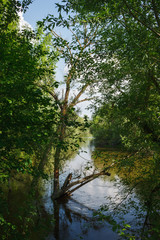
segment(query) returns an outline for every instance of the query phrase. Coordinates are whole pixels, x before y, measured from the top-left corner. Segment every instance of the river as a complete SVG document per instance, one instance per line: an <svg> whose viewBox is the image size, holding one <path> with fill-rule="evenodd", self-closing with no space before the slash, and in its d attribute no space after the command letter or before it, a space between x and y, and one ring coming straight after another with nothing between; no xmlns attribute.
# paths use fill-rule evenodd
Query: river
<svg viewBox="0 0 160 240"><path fill-rule="evenodd" d="M96 210L100 209L100 207L108 205L108 212L112 217L113 206L119 206L121 202L125 205L126 212L119 212L119 217L118 215L114 218L119 224L124 221L129 224L135 229L137 219L136 216L135 208L130 205L128 201L134 201L138 207L140 203L134 191L129 195L129 198L125 197L127 193L125 192L126 186L121 181L120 177L111 170L111 176L102 176L92 181L75 191L71 197L62 201L59 201L55 203L50 199L53 191L53 181L52 176L49 181L44 181L43 186L42 203L46 211L49 215L54 214L54 218L53 229L50 229L45 239L48 240L76 240L80 239L91 240L115 240L120 238L120 236L112 230L113 224L110 224L105 221L100 221L95 217L93 216ZM71 171L76 177L80 171L83 175L92 173L94 168L95 170L96 159L93 160L92 152L96 149L92 143L90 138L86 138L86 144L82 147L77 155L73 159L66 161L61 178L61 183ZM129 213L127 210L129 207ZM84 169L89 169L85 171Z"/></svg>

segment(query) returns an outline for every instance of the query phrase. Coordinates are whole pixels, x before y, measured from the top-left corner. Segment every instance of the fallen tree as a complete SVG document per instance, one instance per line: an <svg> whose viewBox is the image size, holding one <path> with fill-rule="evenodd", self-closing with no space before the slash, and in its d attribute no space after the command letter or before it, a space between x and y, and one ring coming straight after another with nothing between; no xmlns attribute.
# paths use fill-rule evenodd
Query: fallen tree
<svg viewBox="0 0 160 240"><path fill-rule="evenodd" d="M107 171L114 165L112 164L108 167L107 167L101 171L97 173L93 173L80 179L76 180L72 182L71 183L72 178L72 174L70 172L66 178L62 187L57 191L53 193L52 198L54 200L55 200L61 197L68 196L69 196L75 191L86 184L99 177L99 176L106 175L108 176L112 175Z"/></svg>

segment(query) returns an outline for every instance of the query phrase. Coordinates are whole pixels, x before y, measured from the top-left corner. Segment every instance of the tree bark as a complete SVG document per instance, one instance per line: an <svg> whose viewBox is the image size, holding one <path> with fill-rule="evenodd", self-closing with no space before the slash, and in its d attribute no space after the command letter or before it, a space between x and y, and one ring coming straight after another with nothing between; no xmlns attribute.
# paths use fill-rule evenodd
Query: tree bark
<svg viewBox="0 0 160 240"><path fill-rule="evenodd" d="M71 174L68 175L61 189L57 189L59 190L56 192L54 192L53 196L52 194L52 199L55 200L64 196L69 196L75 191L86 184L102 175L105 175L110 176L110 174L107 170L112 166L114 165L112 163L112 165L108 167L102 171L98 173L94 173L83 178L76 181L70 183L71 179Z"/></svg>
<svg viewBox="0 0 160 240"><path fill-rule="evenodd" d="M54 192L53 190L55 198L59 195L60 188L59 187L59 178L60 172L59 174L60 170L60 157L62 149L62 147L58 145L57 145L54 156ZM67 110L66 111L65 106L62 110L62 115L60 123L59 131L57 131L57 133L59 136L58 140L59 142L59 143L63 144L63 141L65 137L66 128L64 120L65 119L65 115Z"/></svg>

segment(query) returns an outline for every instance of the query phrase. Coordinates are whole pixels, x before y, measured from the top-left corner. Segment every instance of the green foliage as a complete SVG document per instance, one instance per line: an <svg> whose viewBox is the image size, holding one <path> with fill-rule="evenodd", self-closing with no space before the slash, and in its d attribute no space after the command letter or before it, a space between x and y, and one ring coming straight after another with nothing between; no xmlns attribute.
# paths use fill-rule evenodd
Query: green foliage
<svg viewBox="0 0 160 240"><path fill-rule="evenodd" d="M54 130L58 116L57 109L57 105L44 91L39 82L43 83L47 82L49 78L52 83L52 88L56 88L57 84L54 79L54 72L57 55L50 43L50 37L44 37L40 31L36 33L27 29L19 30L19 21L18 12L21 6L20 1L1 1L0 6L0 43L1 47L0 52L0 63L1 67L0 76L0 161L0 185L6 185L8 181L8 197L5 190L1 188L0 197L0 203L2 207L1 212L1 234L2 239L29 239L24 234L32 224L31 223L36 210L34 204L30 202L25 211L25 205L17 215L20 220L18 225L12 218L12 211L10 208L10 193L11 189L10 182L14 176L20 173L26 173L35 177L39 176L46 177L39 166L45 154L45 150L50 141L50 135L53 139ZM22 7L25 8L30 1L22 1Z"/></svg>
<svg viewBox="0 0 160 240"><path fill-rule="evenodd" d="M47 96L46 97L36 83L39 80L45 78L53 73L53 63L47 66L46 61L42 61L41 59L51 55L52 61L54 60L49 49L44 49L44 44L38 44L34 47L32 43L33 39L33 35L30 31L19 32L18 28L14 29L8 27L5 31L1 31L0 41L1 47L0 63L1 63L0 83L1 87L0 92L1 98L0 109L1 113L0 122L0 131L1 139L0 143L1 161L1 176L7 177L12 170L33 173L32 162L32 155L39 151L39 146L45 144L55 121L56 113L56 107ZM17 21L16 16L13 21ZM15 16L17 10L15 8ZM6 18L7 25L8 19ZM15 7L13 3L12 7Z"/></svg>
<svg viewBox="0 0 160 240"><path fill-rule="evenodd" d="M135 175L134 181L140 184L140 188L144 195L144 199L148 199L146 204L144 204L144 208L147 214L143 229L142 239L152 238L155 239L159 238L158 232L153 230L158 228L153 218L159 219L159 207L157 199L159 199L159 166L160 128L159 114L160 112L160 87L159 83L160 67L160 53L159 49L160 45L160 6L158 0L137 1L109 1L105 0L99 1L95 0L93 5L90 1L72 0L65 0L67 9L74 9L80 17L88 21L99 22L101 26L98 33L99 40L96 46L97 53L96 58L99 62L99 67L97 67L101 75L101 80L96 85L96 89L99 89L100 96L97 101L98 111L96 108L93 123L92 130L99 141L100 137L104 142L109 143L113 138L112 132L121 138L121 142L128 150L132 151L132 154L118 162L121 173L125 168L129 170L126 174L126 179L134 179L132 174L136 168L141 172L141 176ZM145 162L143 158L147 158ZM150 228L148 223L150 221Z"/></svg>
<svg viewBox="0 0 160 240"><path fill-rule="evenodd" d="M92 130L96 138L100 144L114 145L122 144L129 150L137 153L117 162L119 170L126 168L131 175L126 182L133 178L131 174L135 168L140 168L143 177L135 176L135 183L143 182L144 190L140 188L147 203L143 205L147 213L146 219L151 221L152 235L157 237L159 233L155 219L159 218L158 210L159 188L159 164L160 124L159 120L160 114L160 93L159 76L160 70L159 53L160 20L159 16L160 10L158 0L137 1L112 1L103 0L99 1L63 0L64 6L57 4L59 17L49 15L44 21L40 22L36 33L25 29L21 33L18 28L18 12L21 6L25 10L31 1L2 0L0 4L0 43L1 47L0 62L1 66L0 79L0 110L1 114L0 121L0 152L1 156L0 175L0 182L5 181L17 172L28 173L34 176L44 176L43 167L54 144L57 163L57 170L59 170L60 155L68 150L77 148L82 139L74 129L78 128L83 131L89 125L86 119L83 124L78 118L75 112L74 106L83 100L78 100L86 89L90 88L91 94L99 105L94 114ZM64 80L66 87L65 95L60 100L53 90L59 85L54 80L54 74L55 62L58 57L64 58L68 68L68 72ZM72 33L72 40L66 41L53 30L58 26L65 27ZM1 216L1 224L6 235L8 231L11 236L14 225ZM78 94L74 97L69 96L71 87L78 87ZM62 9L66 12L75 11L77 15L71 14L65 19L62 15ZM148 154L153 156L150 162L147 157L146 165L139 161ZM133 237L124 234L129 225L125 225L120 234L131 239ZM101 96L96 99L97 88ZM49 33L44 35L44 30ZM56 46L57 52L52 46ZM116 229L116 223L112 223ZM146 189L148 183L150 188Z"/></svg>
<svg viewBox="0 0 160 240"><path fill-rule="evenodd" d="M95 145L98 146L104 147L111 146L120 146L121 144L121 136L120 138L121 131L121 127L122 123L121 123L120 119L117 118L117 114L115 110L113 109L117 108L113 106L108 104L109 105L105 104L102 108L99 108L95 113L93 117L92 125L91 127L91 131L95 139Z"/></svg>
<svg viewBox="0 0 160 240"><path fill-rule="evenodd" d="M159 95L160 91L159 82L159 29L159 6L157 1L131 1L119 1L115 3L114 1L95 1L94 5L90 6L89 2L85 1L78 1L79 5L76 7L77 1L67 1L68 6L78 11L81 18L86 14L85 19L89 21L91 19L97 23L98 19L101 24L101 28L98 33L99 40L96 46L97 54L97 59L99 59L99 67L96 68L101 74L101 79L97 84L102 99L98 99L98 103L102 105L101 109L104 109L106 105L114 106L112 113L117 118L117 127L118 131L121 136L125 146L131 149L138 149L141 142L144 148L152 148L159 145ZM112 124L105 134L107 139L108 131L117 132ZM100 112L96 111L96 115L101 116L101 122L106 117ZM108 123L111 124L113 119L109 119ZM104 124L104 129L108 128ZM108 112L106 112L107 117L108 119ZM98 125L100 129L100 124Z"/></svg>

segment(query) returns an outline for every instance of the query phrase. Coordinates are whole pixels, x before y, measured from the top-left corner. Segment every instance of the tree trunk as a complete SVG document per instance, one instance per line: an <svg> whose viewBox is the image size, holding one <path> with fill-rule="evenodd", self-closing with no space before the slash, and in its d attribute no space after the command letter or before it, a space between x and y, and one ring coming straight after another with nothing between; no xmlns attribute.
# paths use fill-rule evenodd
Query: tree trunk
<svg viewBox="0 0 160 240"><path fill-rule="evenodd" d="M56 148L54 156L54 189L53 193L55 197L54 197L55 199L58 198L60 189L59 186L59 177L60 173L59 175L60 167L60 157L62 149L62 147L58 145ZM59 126L59 131L57 132L59 135L59 139L58 139L61 144L63 144L63 139L64 141L66 128L64 121L65 115L66 114L62 112L61 123L60 128Z"/></svg>
<svg viewBox="0 0 160 240"><path fill-rule="evenodd" d="M58 191L52 195L52 199L55 200L61 197L68 196L69 196L75 191L86 184L102 175L105 175L110 176L110 174L107 170L112 166L115 164L110 164L112 165L108 167L102 171L98 173L94 173L90 175L76 181L70 183L72 175L73 174L69 174L66 179L62 187L63 188L58 189Z"/></svg>
<svg viewBox="0 0 160 240"><path fill-rule="evenodd" d="M60 159L60 155L61 149L58 147L57 146L54 158L54 192L55 198L58 194L59 190L59 175Z"/></svg>

